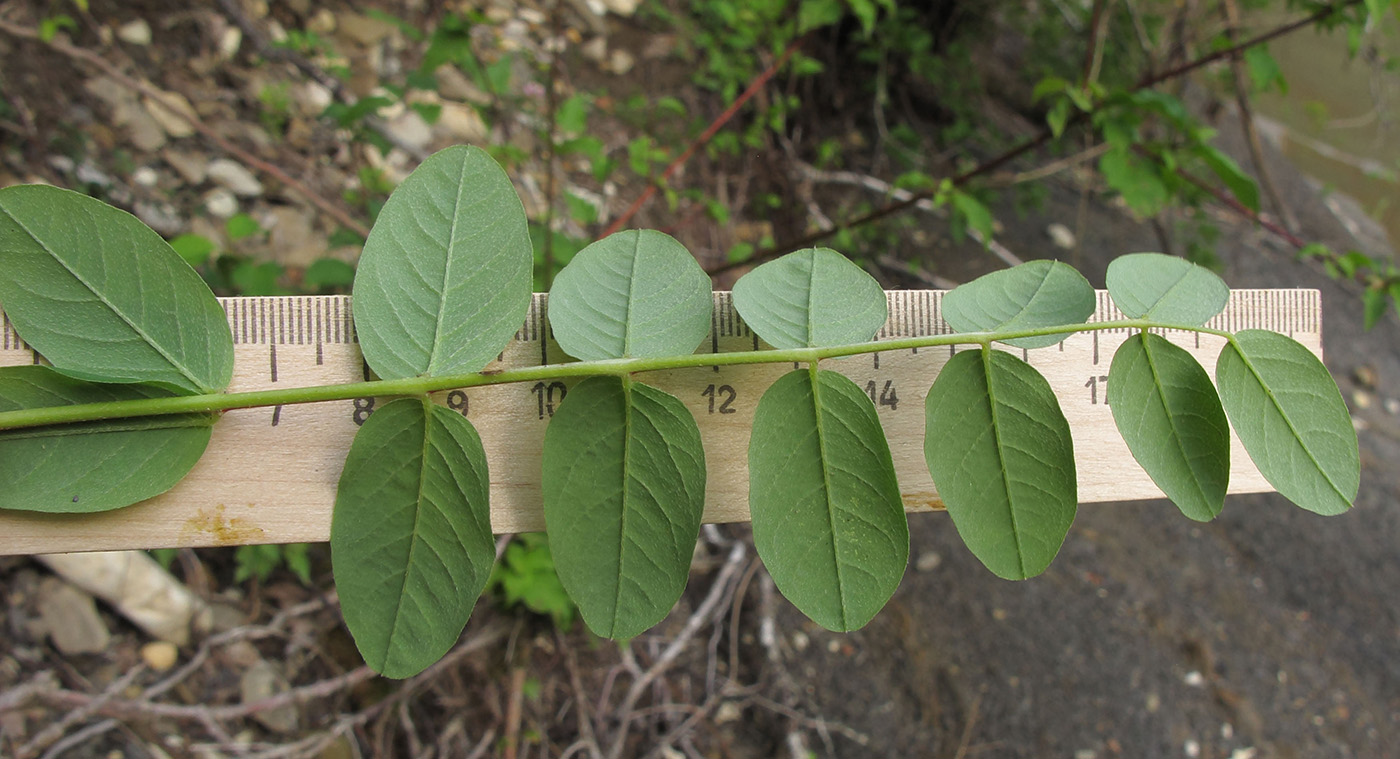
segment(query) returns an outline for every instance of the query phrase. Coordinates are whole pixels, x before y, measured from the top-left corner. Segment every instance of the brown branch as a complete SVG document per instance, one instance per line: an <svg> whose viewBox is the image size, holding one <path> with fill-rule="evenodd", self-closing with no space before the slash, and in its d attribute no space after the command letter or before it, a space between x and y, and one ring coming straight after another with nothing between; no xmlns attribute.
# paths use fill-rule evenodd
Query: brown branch
<svg viewBox="0 0 1400 759"><path fill-rule="evenodd" d="M744 104L760 91L777 72L797 51L809 36L803 35L791 42L775 62L758 75L742 93L688 146L684 152L670 163L656 181L652 182L624 213L611 223L599 238L606 237L618 231L631 220L644 204L654 196L659 186L663 184L721 129L727 124Z"/></svg>
<svg viewBox="0 0 1400 759"><path fill-rule="evenodd" d="M1364 0L1344 0L1339 3L1239 43L1176 66L1162 72L1144 77L1127 94L1133 94L1186 74L1235 54L1321 21L1348 7L1358 4ZM760 250L746 260L728 263L706 270L713 276L741 267L754 265L792 250L810 246L842 231L865 225L904 211L921 201L933 198L937 190L925 190L899 201L822 230ZM1048 127L1042 127L1038 133L1019 144L971 169L949 179L954 188L962 186L972 179L991 172L1050 141L1053 135ZM1065 128L1083 121L1089 114L1077 112L1071 116Z"/></svg>
<svg viewBox="0 0 1400 759"><path fill-rule="evenodd" d="M1299 226L1291 210L1283 201L1266 162L1249 95L1250 84L1242 55L1233 54L1230 61L1234 83L1236 104L1239 111L1241 125L1259 183L1273 210L1289 230L1296 230ZM1231 42L1235 41L1240 23L1239 9L1236 0L1222 0L1221 8L1226 20L1226 37Z"/></svg>
<svg viewBox="0 0 1400 759"><path fill-rule="evenodd" d="M30 693L31 698L70 708L83 708L96 704L93 714L122 718L161 718L190 721L221 722L249 717L264 711L299 704L336 694L378 675L367 666L363 666L345 674L288 690L270 697L251 702L216 706L170 704L128 699L107 699L101 703L102 697L69 690L40 690ZM508 628L500 623L485 628L461 643L446 656L411 682L419 682L430 673L440 672L444 667L468 654L495 643L505 637Z"/></svg>
<svg viewBox="0 0 1400 759"><path fill-rule="evenodd" d="M273 178L301 195L343 226L363 236L368 236L368 227L288 174L278 166L262 159L228 141L200 120L190 118L177 110L166 107L166 112L175 116L218 147L222 151L237 158L241 162ZM159 103L164 103L164 94L152 86L125 73L96 53L72 45L59 37L44 43L51 49L70 58L93 66L120 84ZM43 42L37 30L0 20L0 31L22 39Z"/></svg>

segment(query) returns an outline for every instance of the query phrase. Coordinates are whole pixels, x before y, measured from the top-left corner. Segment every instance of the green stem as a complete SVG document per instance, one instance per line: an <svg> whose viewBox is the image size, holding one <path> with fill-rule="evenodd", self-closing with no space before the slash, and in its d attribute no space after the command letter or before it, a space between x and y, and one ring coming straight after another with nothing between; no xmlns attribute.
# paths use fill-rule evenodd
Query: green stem
<svg viewBox="0 0 1400 759"><path fill-rule="evenodd" d="M1198 332L1233 339L1231 333L1203 327L1133 319L995 332L974 332L901 338L839 346L576 362L451 376L409 378L234 393L225 393L130 400L6 411L0 413L0 430L123 418L205 412L354 399L362 397L414 396L439 391L501 384L604 375L625 376L635 373L709 366L729 366L769 363L811 363L826 359L878 352L959 344L988 345L992 342L1018 338L1119 329L1166 329Z"/></svg>

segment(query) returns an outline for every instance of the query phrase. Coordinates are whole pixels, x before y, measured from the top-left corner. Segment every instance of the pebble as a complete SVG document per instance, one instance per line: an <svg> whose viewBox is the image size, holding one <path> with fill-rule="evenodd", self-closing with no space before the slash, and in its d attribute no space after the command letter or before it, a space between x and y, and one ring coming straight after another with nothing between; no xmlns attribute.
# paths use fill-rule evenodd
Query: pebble
<svg viewBox="0 0 1400 759"><path fill-rule="evenodd" d="M276 666L266 661L260 661L244 673L240 681L241 702L247 704L266 699L289 689L289 685ZM291 733L298 729L300 716L295 705L290 705L258 711L253 718L270 730L281 733Z"/></svg>
<svg viewBox="0 0 1400 759"><path fill-rule="evenodd" d="M117 37L126 43L139 46L148 46L152 41L152 29L144 19L138 19L122 25L116 31Z"/></svg>
<svg viewBox="0 0 1400 759"><path fill-rule="evenodd" d="M432 129L417 111L407 110L386 125L388 132L395 141L409 148L423 151L432 140Z"/></svg>
<svg viewBox="0 0 1400 759"><path fill-rule="evenodd" d="M1392 398L1388 398L1384 400L1383 405L1386 412L1391 415L1400 415L1400 399Z"/></svg>
<svg viewBox="0 0 1400 759"><path fill-rule="evenodd" d="M95 602L92 596L57 578L47 577L37 587L39 620L57 649L64 654L98 653L106 649L110 641L110 632L97 610Z"/></svg>
<svg viewBox="0 0 1400 759"><path fill-rule="evenodd" d="M434 129L448 137L452 143L481 143L485 141L489 133L487 126L475 108L457 103L443 103L437 122Z"/></svg>
<svg viewBox="0 0 1400 759"><path fill-rule="evenodd" d="M1075 248L1077 243L1076 235L1064 224L1056 223L1052 223L1046 229L1046 233L1054 245L1059 248L1066 250L1071 250Z"/></svg>
<svg viewBox="0 0 1400 759"><path fill-rule="evenodd" d="M224 60L230 60L235 57L241 47L242 37L242 33L241 29L235 26L230 26L223 31L218 42L218 53L220 58Z"/></svg>
<svg viewBox="0 0 1400 759"><path fill-rule="evenodd" d="M630 52L623 50L613 50L609 58L606 66L606 70L615 75L624 75L631 71L635 64L635 58Z"/></svg>
<svg viewBox="0 0 1400 759"><path fill-rule="evenodd" d="M211 216L222 219L227 219L237 213L239 209L238 201L232 192L223 188L216 188L205 195L204 202L205 208Z"/></svg>
<svg viewBox="0 0 1400 759"><path fill-rule="evenodd" d="M196 185L203 183L206 178L206 163L203 157L193 153L167 149L160 154L162 158L187 184Z"/></svg>
<svg viewBox="0 0 1400 759"><path fill-rule="evenodd" d="M172 643L165 641L156 641L145 644L139 652L146 665L156 672L165 672L172 668L178 660L178 648Z"/></svg>
<svg viewBox="0 0 1400 759"><path fill-rule="evenodd" d="M159 175L155 170L148 166L144 166L136 169L132 174L131 179L133 183L139 186L149 188L153 187L159 182Z"/></svg>
<svg viewBox="0 0 1400 759"><path fill-rule="evenodd" d="M173 92L162 92L159 100L148 97L142 97L142 104L151 117L168 136L175 138L189 137L195 133L192 123L199 118L190 102L181 94Z"/></svg>
<svg viewBox="0 0 1400 759"><path fill-rule="evenodd" d="M1183 751L1186 756L1192 759L1200 756L1201 750L1199 742L1193 739L1187 739L1183 745Z"/></svg>
<svg viewBox="0 0 1400 759"><path fill-rule="evenodd" d="M1193 670L1187 673L1183 679L1184 684L1191 687L1203 687L1205 684L1205 677L1198 671Z"/></svg>
<svg viewBox="0 0 1400 759"><path fill-rule="evenodd" d="M221 158L212 161L206 166L206 174L211 181L239 196L246 197L256 197L263 194L263 186L247 168L231 159Z"/></svg>
<svg viewBox="0 0 1400 759"><path fill-rule="evenodd" d="M917 557L915 565L916 570L923 572L931 571L939 567L942 562L942 558L940 554L934 551L927 551L922 553Z"/></svg>

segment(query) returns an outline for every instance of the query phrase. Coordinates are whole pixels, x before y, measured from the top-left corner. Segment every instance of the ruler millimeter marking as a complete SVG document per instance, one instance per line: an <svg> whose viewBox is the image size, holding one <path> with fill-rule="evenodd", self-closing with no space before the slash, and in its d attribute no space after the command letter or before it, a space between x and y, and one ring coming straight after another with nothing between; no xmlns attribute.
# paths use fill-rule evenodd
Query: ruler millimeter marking
<svg viewBox="0 0 1400 759"><path fill-rule="evenodd" d="M44 515L0 510L0 554L327 540L336 484L354 432L383 400L367 397L352 400L229 411L215 427L209 448L190 475L168 493L129 508L93 515ZM232 392L353 382L368 376L356 339L348 296L294 296L222 299L236 347ZM1073 435L1081 503L1161 497L1161 493L1132 458L1112 422L1108 372L1113 353L1134 330L1118 328L1073 335L1058 345L1032 350L1002 347L1027 360L1045 376L1060 401ZM544 529L539 485L543 436L548 421L577 379L476 387L434 394L439 402L467 416L480 432L490 467L493 527L499 533ZM788 363L701 367L645 373L640 378L678 396L697 417L708 467L706 522L747 520L747 448L755 406L765 389L794 366ZM823 367L844 373L868 393L886 430L907 510L918 511L942 507L924 464L924 398L939 370L955 352L976 346L942 346L877 352L821 362ZM1317 354L1321 353L1320 295L1316 290L1235 290L1225 310L1207 325L1222 330L1267 329L1289 335ZM943 291L889 291L890 316L877 339L951 334L940 313ZM491 368L527 367L568 360L548 329L546 295L535 294L524 324ZM735 312L729 292L716 292L711 333L696 352L728 353L766 348ZM1160 333L1195 356L1212 376L1223 338L1165 329ZM1271 491L1235 438L1232 442L1230 493ZM41 359L16 336L7 317L0 320L0 366L35 363ZM1123 318L1102 290L1091 322Z"/></svg>

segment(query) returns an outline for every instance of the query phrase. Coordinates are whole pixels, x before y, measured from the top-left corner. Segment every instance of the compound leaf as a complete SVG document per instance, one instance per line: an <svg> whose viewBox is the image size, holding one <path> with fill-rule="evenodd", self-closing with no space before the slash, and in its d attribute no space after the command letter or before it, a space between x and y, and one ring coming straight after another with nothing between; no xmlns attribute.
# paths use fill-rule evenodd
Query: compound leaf
<svg viewBox="0 0 1400 759"><path fill-rule="evenodd" d="M952 290L942 299L942 314L945 321L957 332L1021 330L1082 323L1095 311L1095 291L1079 272L1069 265L1057 261L1039 260L987 274ZM1065 340L1068 334L1058 334L1004 340L1008 344L1027 349L1049 346Z"/></svg>
<svg viewBox="0 0 1400 759"><path fill-rule="evenodd" d="M232 377L233 357L232 339L223 310L199 275L159 235L130 214L79 193L46 186L31 185L0 189L0 301L20 336L64 374L96 382L157 383L188 393L212 393L224 389Z"/></svg>
<svg viewBox="0 0 1400 759"><path fill-rule="evenodd" d="M1106 276L1107 289L1114 302L1127 317L1193 326L1203 325L1223 309L1229 298L1229 288L1223 280L1211 271L1182 258L1156 253L1139 253L1119 257L1109 264Z"/></svg>
<svg viewBox="0 0 1400 759"><path fill-rule="evenodd" d="M692 353L709 332L713 307L710 279L685 247L667 234L651 230L625 230L593 243L577 253L555 280L548 303L551 328L562 350L581 360L675 356Z"/></svg>
<svg viewBox="0 0 1400 759"><path fill-rule="evenodd" d="M503 349L524 320L531 296L533 256L523 206L504 171L483 149L457 145L428 157L394 192L384 206L364 246L353 288L355 325L366 363L382 379L458 374L479 371Z"/></svg>
<svg viewBox="0 0 1400 759"><path fill-rule="evenodd" d="M53 513L95 513L124 507L167 491L189 472L206 449L217 414L180 414L0 431L0 508ZM42 366L0 368L0 412L27 409L172 396L169 391L149 385L96 384L74 379Z"/></svg>
<svg viewBox="0 0 1400 759"><path fill-rule="evenodd" d="M706 469L700 434L693 416L677 398L655 388L613 377L592 377L573 387L547 427L543 451L543 495L547 530L560 579L591 630L602 637L632 638L662 620L678 600L686 582L704 507Z"/></svg>
<svg viewBox="0 0 1400 759"><path fill-rule="evenodd" d="M1303 346L1286 336L1263 330L1242 330L1223 348L1215 371L1221 399L1229 420L1262 475L1284 496L1303 508L1326 516L1348 511L1359 489L1360 470L1357 437L1348 411L1336 385L1320 360Z"/></svg>
<svg viewBox="0 0 1400 759"><path fill-rule="evenodd" d="M1047 381L1033 367L1006 352L984 348L957 353L940 372L926 399L925 461L940 495L962 539L977 558L994 573L1006 579L1025 579L1043 572L1057 553L1076 514L1077 483L1070 428Z"/></svg>
<svg viewBox="0 0 1400 759"><path fill-rule="evenodd" d="M1115 352L1108 381L1113 393L1110 408L1116 424L1135 459L1184 515L1198 521L1209 521L1220 513L1227 490L1230 467L1229 427L1219 399L1207 373L1187 351L1154 334L1142 333L1131 337Z"/></svg>
<svg viewBox="0 0 1400 759"><path fill-rule="evenodd" d="M785 349L851 344L870 340L888 318L887 299L878 282L842 255L828 248L813 248L793 252L756 268L738 280L733 288L733 301L744 322L774 348Z"/></svg>
<svg viewBox="0 0 1400 759"><path fill-rule="evenodd" d="M830 631L848 631L862 628L885 604L897 588L908 562L909 530L888 445L871 399L851 379L832 371L797 370L784 375L765 392L756 409L749 449L750 506L755 545L778 589L807 616Z"/></svg>
<svg viewBox="0 0 1400 759"><path fill-rule="evenodd" d="M495 556L488 501L489 482L485 455L475 428L461 415L422 399L411 398L392 401L369 416L354 438L339 482L331 529L332 558L344 619L366 663L386 677L403 678L416 674L442 657L457 641L489 577Z"/></svg>

